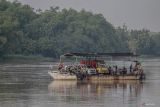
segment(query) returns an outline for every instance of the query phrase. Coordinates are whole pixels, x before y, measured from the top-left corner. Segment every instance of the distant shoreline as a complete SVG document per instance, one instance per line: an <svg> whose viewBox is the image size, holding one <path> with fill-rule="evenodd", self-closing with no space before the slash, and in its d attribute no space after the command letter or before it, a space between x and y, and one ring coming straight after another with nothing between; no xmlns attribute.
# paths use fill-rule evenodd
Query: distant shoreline
<svg viewBox="0 0 160 107"><path fill-rule="evenodd" d="M1 64L3 62L18 62L16 61L21 62L21 61L24 62L24 61L31 62L44 62L42 61L53 62L57 61L60 59L50 57L46 57L39 55L5 55L4 57L0 59Z"/></svg>

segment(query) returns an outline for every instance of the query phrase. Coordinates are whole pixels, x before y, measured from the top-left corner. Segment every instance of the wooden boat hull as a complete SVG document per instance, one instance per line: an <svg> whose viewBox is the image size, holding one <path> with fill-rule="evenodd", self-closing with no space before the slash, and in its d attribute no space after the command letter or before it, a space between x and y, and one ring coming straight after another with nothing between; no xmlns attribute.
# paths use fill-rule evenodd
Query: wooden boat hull
<svg viewBox="0 0 160 107"><path fill-rule="evenodd" d="M87 79L93 81L100 81L113 80L140 80L141 79L141 75L102 75L100 76L94 75L92 76L88 76Z"/></svg>

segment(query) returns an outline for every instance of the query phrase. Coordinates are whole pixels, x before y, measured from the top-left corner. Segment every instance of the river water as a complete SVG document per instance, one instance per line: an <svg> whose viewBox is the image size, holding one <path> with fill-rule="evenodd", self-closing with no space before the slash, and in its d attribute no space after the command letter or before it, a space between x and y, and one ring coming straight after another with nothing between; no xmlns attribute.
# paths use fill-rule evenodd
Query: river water
<svg viewBox="0 0 160 107"><path fill-rule="evenodd" d="M146 80L142 81L119 81L97 82L92 82L86 83L88 82L62 81L53 81L51 77L47 73L52 64L56 67L57 63L55 62L10 62L0 63L0 107L160 107L160 58L152 58L150 59L143 59L143 64L144 70L146 74Z"/></svg>

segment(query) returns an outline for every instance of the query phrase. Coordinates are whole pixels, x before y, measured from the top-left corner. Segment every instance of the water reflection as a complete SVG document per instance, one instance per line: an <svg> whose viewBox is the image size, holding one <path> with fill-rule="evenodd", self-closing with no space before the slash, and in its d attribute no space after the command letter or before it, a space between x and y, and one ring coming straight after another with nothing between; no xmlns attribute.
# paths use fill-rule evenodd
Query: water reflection
<svg viewBox="0 0 160 107"><path fill-rule="evenodd" d="M83 103L89 101L95 103L95 101L101 103L103 103L110 100L106 100L106 99L115 100L117 99L119 102L121 98L123 100L121 100L122 102L120 103L125 103L126 100L127 104L129 101L135 101L139 100L137 98L141 96L141 93L143 86L142 82L138 81L133 81L129 80L131 81L115 81L97 82L85 82L67 81L54 81L49 84L48 87L49 92L51 96L57 100L58 100L66 102L70 102L77 101L82 102L83 100Z"/></svg>

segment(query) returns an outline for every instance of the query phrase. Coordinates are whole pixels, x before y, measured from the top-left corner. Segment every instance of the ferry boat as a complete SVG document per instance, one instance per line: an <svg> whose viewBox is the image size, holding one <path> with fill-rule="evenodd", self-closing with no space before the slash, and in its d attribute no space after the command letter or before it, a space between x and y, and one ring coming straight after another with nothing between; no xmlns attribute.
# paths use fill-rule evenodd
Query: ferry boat
<svg viewBox="0 0 160 107"><path fill-rule="evenodd" d="M59 67L57 71L53 70L52 70L48 72L51 77L55 80L78 80L97 81L118 80L137 80L144 79L145 77L142 66L140 62L134 59L135 60L130 60L134 58L132 57L136 57L139 56L132 53L66 53L68 54L61 55L60 58L60 62ZM125 60L129 57L129 61L132 62L128 69L124 66L122 67L117 66L119 65L110 65L105 62L106 58L110 58L112 60L116 57L121 57L121 59ZM66 65L65 65L63 61L61 61L65 58L75 59L74 63ZM112 62L114 61L109 61ZM133 64L135 65L132 65Z"/></svg>

